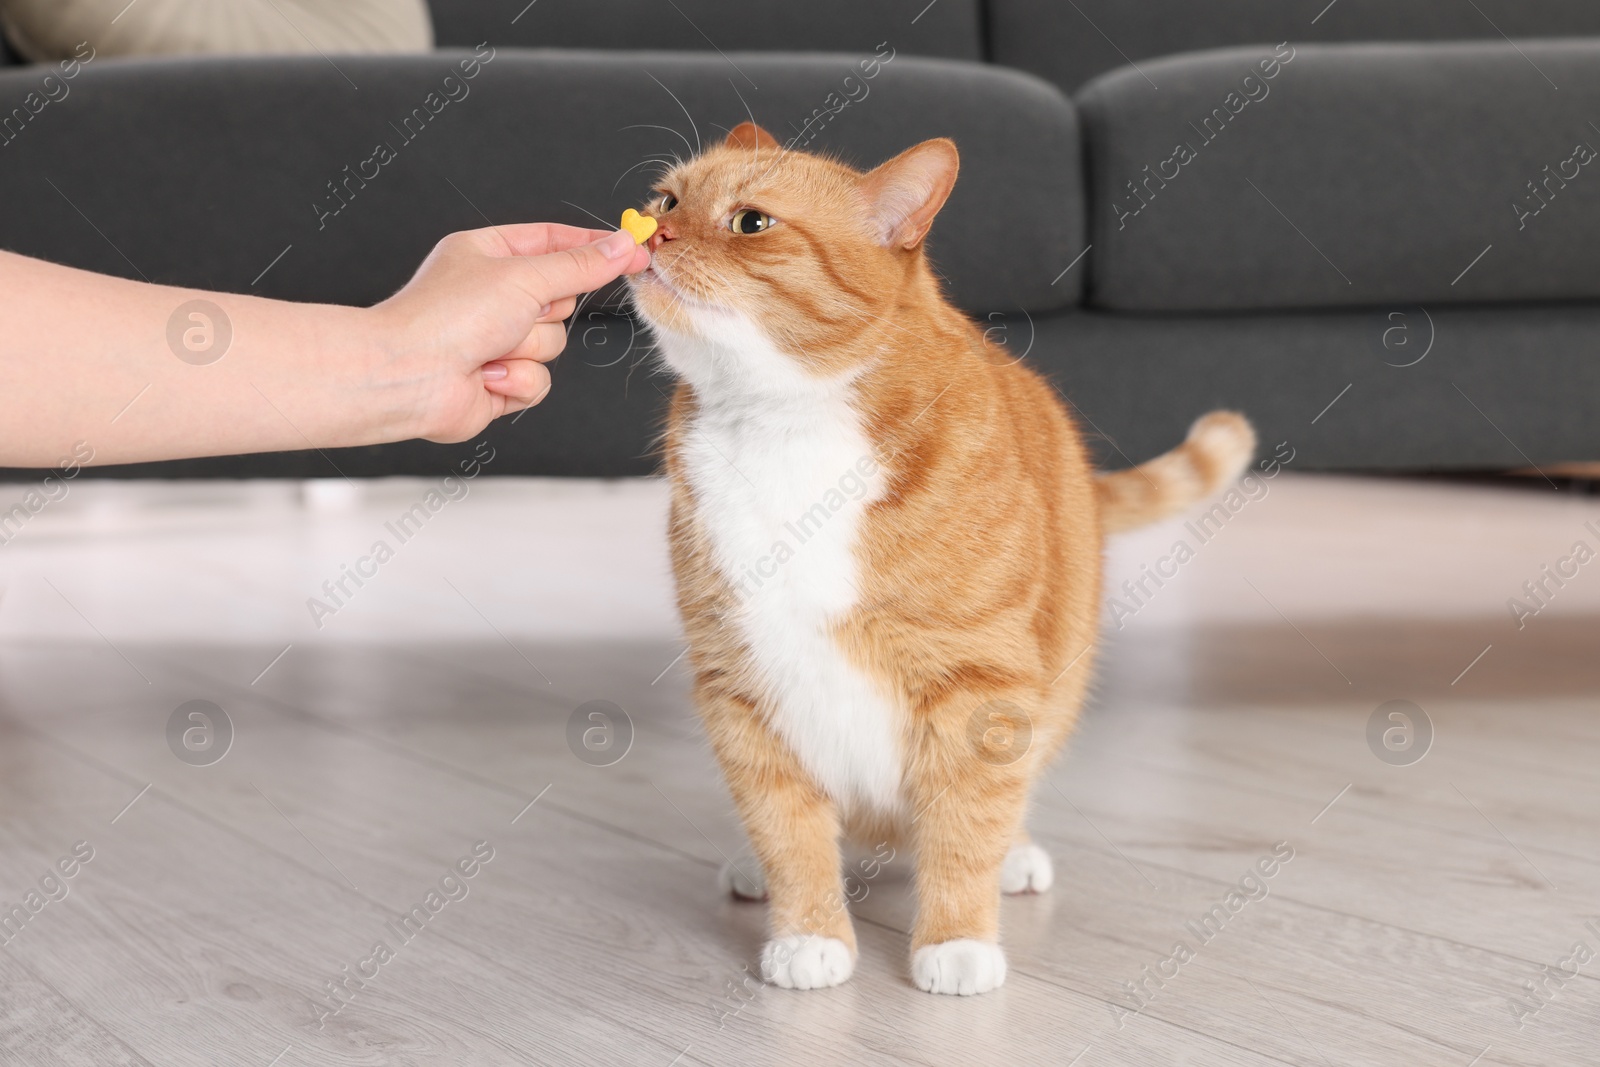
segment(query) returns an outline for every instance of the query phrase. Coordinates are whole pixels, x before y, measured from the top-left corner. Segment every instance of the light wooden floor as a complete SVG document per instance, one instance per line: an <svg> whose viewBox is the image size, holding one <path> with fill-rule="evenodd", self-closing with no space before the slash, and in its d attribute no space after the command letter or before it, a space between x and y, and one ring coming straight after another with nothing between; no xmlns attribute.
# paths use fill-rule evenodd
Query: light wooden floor
<svg viewBox="0 0 1600 1067"><path fill-rule="evenodd" d="M1585 567L1520 631L1504 603L1587 533L1600 503L1550 492L1282 475L1108 641L1096 699L1073 748L1038 793L1033 833L1056 857L1056 889L1003 906L1010 981L984 998L929 997L908 983L908 863L892 862L856 911L863 955L853 980L833 991L797 993L745 984L761 942L762 908L717 897L713 875L740 835L687 703L662 549L662 486L483 481L447 507L319 631L303 603L427 488L407 480L364 487L77 485L0 551L0 901L9 911L81 840L94 857L0 949L0 1062L32 1065L723 1064L1392 1065L1593 1065L1599 1042L1600 877L1600 561ZM636 727L632 750L613 767L586 766L567 749L568 715L597 697L624 707ZM222 706L236 730L228 755L208 767L180 762L165 735L174 708L197 698ZM1434 728L1431 751L1408 767L1381 762L1365 738L1373 709L1394 698L1421 705ZM388 927L483 839L495 855L409 944ZM1295 854L1207 943L1191 930L1280 841ZM396 951L347 1007L318 1028L322 991L384 940ZM1118 542L1109 563L1113 587L1185 533L1177 522ZM1194 951L1141 1010L1128 992L1181 941ZM1542 980L1544 1006L1520 1025L1511 1006ZM1594 953L1573 978L1549 978L1580 942Z"/></svg>

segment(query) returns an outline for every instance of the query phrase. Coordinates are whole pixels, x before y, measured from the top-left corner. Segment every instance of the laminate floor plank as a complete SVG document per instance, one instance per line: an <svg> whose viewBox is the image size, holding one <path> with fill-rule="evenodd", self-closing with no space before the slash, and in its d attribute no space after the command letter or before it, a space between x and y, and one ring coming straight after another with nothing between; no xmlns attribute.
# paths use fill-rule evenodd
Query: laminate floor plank
<svg viewBox="0 0 1600 1067"><path fill-rule="evenodd" d="M782 1063L801 1046L819 1063L855 1063L874 1052L913 1062L938 1063L954 1048L978 1058L992 1049L997 1032L1025 1038L1016 1055L1044 1044L1066 1059L1083 1051L1082 1033L1105 1030L1102 1003L1023 974L998 998L962 1012L989 1036L937 1031L940 1012L905 980L906 934L863 924L863 965L856 983L820 997L817 1011L783 1008L783 997L806 1001L803 995L746 985L761 938L761 908L722 900L714 890L714 865L630 840L540 806L520 815L501 792L425 767L352 734L319 737L319 759L306 759L303 724L282 712L240 704L233 713L251 740L214 767L190 768L153 743L149 713L111 708L56 717L49 729L63 750L85 749L87 759L122 758L132 781L147 777L157 784L141 803L155 797L233 828L316 876L334 893L347 876L360 893L396 913L454 859L488 812L507 825L495 835L497 856L450 917L460 917L449 938L522 977L536 1000L552 995L525 971L557 980L562 993L588 1004L634 1005L626 1021L690 1050L686 1061ZM1196 1063L1262 1062L1191 1027L1157 1024L1127 1035L1103 1034L1103 1045L1143 1059L1189 1054ZM920 1038L910 1041L883 1018L860 1014L859 995L877 998ZM254 791L262 782L279 795L281 813ZM934 1034L915 1021L924 1015Z"/></svg>
<svg viewBox="0 0 1600 1067"><path fill-rule="evenodd" d="M418 936L404 941L392 929L398 911L339 880L262 846L161 789L141 790L126 778L123 793L139 798L128 810L7 819L0 854L28 857L27 869L47 870L52 857L87 839L95 853L72 880L70 895L35 914L5 949L71 1004L152 1064L268 1063L283 1048L300 1049L304 1062L347 1064L622 1062L670 1056L677 1051L566 993L562 981L535 968L512 972L449 939L451 924L474 898L471 892L500 875L492 862L482 868L465 898L442 907ZM68 746L23 743L32 758L68 792L110 775L91 759L75 758ZM393 959L383 963L347 1009L318 1025L326 985L369 960L379 940L391 946ZM422 898L443 870L415 885L405 899Z"/></svg>
<svg viewBox="0 0 1600 1067"><path fill-rule="evenodd" d="M1600 865L1582 853L1546 848L1524 828L1565 826L1576 849L1593 840L1594 812L1586 784L1552 794L1552 804L1527 816L1503 815L1479 767L1453 768L1451 752L1440 750L1413 767L1385 766L1371 754L1361 736L1340 736L1340 756L1371 777L1322 813L1342 787L1330 772L1321 786L1297 764L1308 749L1329 750L1325 740L1309 745L1299 722L1234 717L1234 738L1259 755L1253 770L1220 763L1209 777L1176 778L1160 766L1129 766L1115 754L1131 751L1147 762L1150 751L1129 735L1142 728L1171 737L1184 737L1184 728L1174 721L1134 721L1102 708L1035 796L1034 829L1093 848L1105 848L1102 832L1129 854L1227 882L1270 842L1312 837L1322 845L1330 876L1309 882L1312 903L1518 956L1544 957L1539 937L1566 937L1563 918L1585 893L1600 893ZM578 766L560 739L510 714L479 723L480 729L506 729L489 761L472 768L510 783L557 782L548 799L590 814L712 862L736 853L741 837L712 764L700 741L660 735L611 769ZM406 733L417 752L449 753L463 744L459 723L444 719L410 721ZM1434 782L1432 803L1449 815L1419 820L1419 805L1405 776L1422 773L1460 778L1492 822L1440 779ZM1440 877L1426 895L1369 894L1367 882L1399 877L1434 864ZM1227 749L1230 724L1205 715L1207 745ZM1491 896L1506 920L1483 929L1477 911ZM1184 758L1191 770L1206 751L1198 746ZM636 704L635 721L647 722L648 704ZM613 809L634 813L619 821L603 814ZM1074 798L1078 812L1065 803L1057 789ZM1516 802L1529 807L1533 797L1512 794ZM1542 784L1532 778L1528 790L1537 797ZM1287 807L1282 799L1296 794L1301 803ZM1553 894L1543 876L1563 890ZM1373 849L1380 837L1392 847Z"/></svg>
<svg viewBox="0 0 1600 1067"><path fill-rule="evenodd" d="M908 982L911 857L898 855L855 909L862 953L854 979L836 990L794 994L753 981L765 913L715 894L714 873L743 837L691 709L661 542L666 495L660 483L477 482L325 627L308 622L305 599L427 486L404 479L362 486L342 504L291 485L77 485L0 552L0 903L19 902L78 840L93 842L95 857L0 949L0 1059L30 1064L329 1064L1016 1063L1577 1067L1593 1062L1600 964L1572 965L1576 945L1600 952L1600 760L1600 585L1587 568L1520 629L1505 604L1600 513L1589 499L1512 489L1284 474L1122 626L1108 613L1092 704L1070 749L1036 792L1032 832L1056 859L1055 889L1002 905L1011 976L997 994L969 999L927 997ZM479 839L496 857L320 1031L316 997ZM180 761L167 736L173 710L189 700L215 701L235 727L227 756L207 767ZM1403 767L1383 762L1366 734L1374 709L1395 698L1416 702L1434 729L1427 757ZM573 713L599 699L626 711L633 744L614 766L590 766L568 743ZM1112 597L1186 530L1178 521L1115 540L1107 556ZM1229 889L1280 840L1296 849L1256 899L1227 910ZM1167 960L1180 940L1193 952L1175 971Z"/></svg>

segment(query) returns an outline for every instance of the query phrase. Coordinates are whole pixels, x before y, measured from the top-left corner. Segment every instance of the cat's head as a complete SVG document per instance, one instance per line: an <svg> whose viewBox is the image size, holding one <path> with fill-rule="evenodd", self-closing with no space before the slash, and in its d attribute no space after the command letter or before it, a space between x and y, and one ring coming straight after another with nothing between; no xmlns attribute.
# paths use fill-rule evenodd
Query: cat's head
<svg viewBox="0 0 1600 1067"><path fill-rule="evenodd" d="M959 155L949 139L927 140L866 173L821 156L783 149L765 130L744 122L724 142L664 173L652 200L640 210L657 221L650 268L628 279L637 310L659 335L668 363L692 381L707 374L777 373L759 365L763 351L809 377L836 377L869 358L889 333L909 325L885 320L908 287L937 290L923 259L922 241L956 181ZM691 365L698 360L733 364L718 368Z"/></svg>

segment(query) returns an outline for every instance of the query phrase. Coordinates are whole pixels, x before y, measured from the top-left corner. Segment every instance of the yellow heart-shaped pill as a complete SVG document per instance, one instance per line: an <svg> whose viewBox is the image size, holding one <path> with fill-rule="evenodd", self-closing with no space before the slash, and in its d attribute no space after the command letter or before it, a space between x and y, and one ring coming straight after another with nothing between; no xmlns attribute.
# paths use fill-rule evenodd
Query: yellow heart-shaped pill
<svg viewBox="0 0 1600 1067"><path fill-rule="evenodd" d="M624 211L621 220L620 228L627 231L634 237L636 244L642 245L652 236L658 227L657 219L640 215L634 208L629 208Z"/></svg>

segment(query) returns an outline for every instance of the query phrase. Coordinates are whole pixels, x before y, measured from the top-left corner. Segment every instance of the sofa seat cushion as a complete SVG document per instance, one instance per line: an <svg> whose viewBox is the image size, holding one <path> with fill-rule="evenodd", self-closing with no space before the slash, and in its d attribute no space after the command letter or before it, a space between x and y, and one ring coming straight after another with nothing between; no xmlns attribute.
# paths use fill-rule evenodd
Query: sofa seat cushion
<svg viewBox="0 0 1600 1067"><path fill-rule="evenodd" d="M1600 134L1589 105L1600 90L1600 40L1409 45L1260 46L1182 55L1118 71L1092 82L1076 96L1086 133L1091 211L1090 301L1098 307L1144 311L1213 310L1600 298Z"/></svg>

